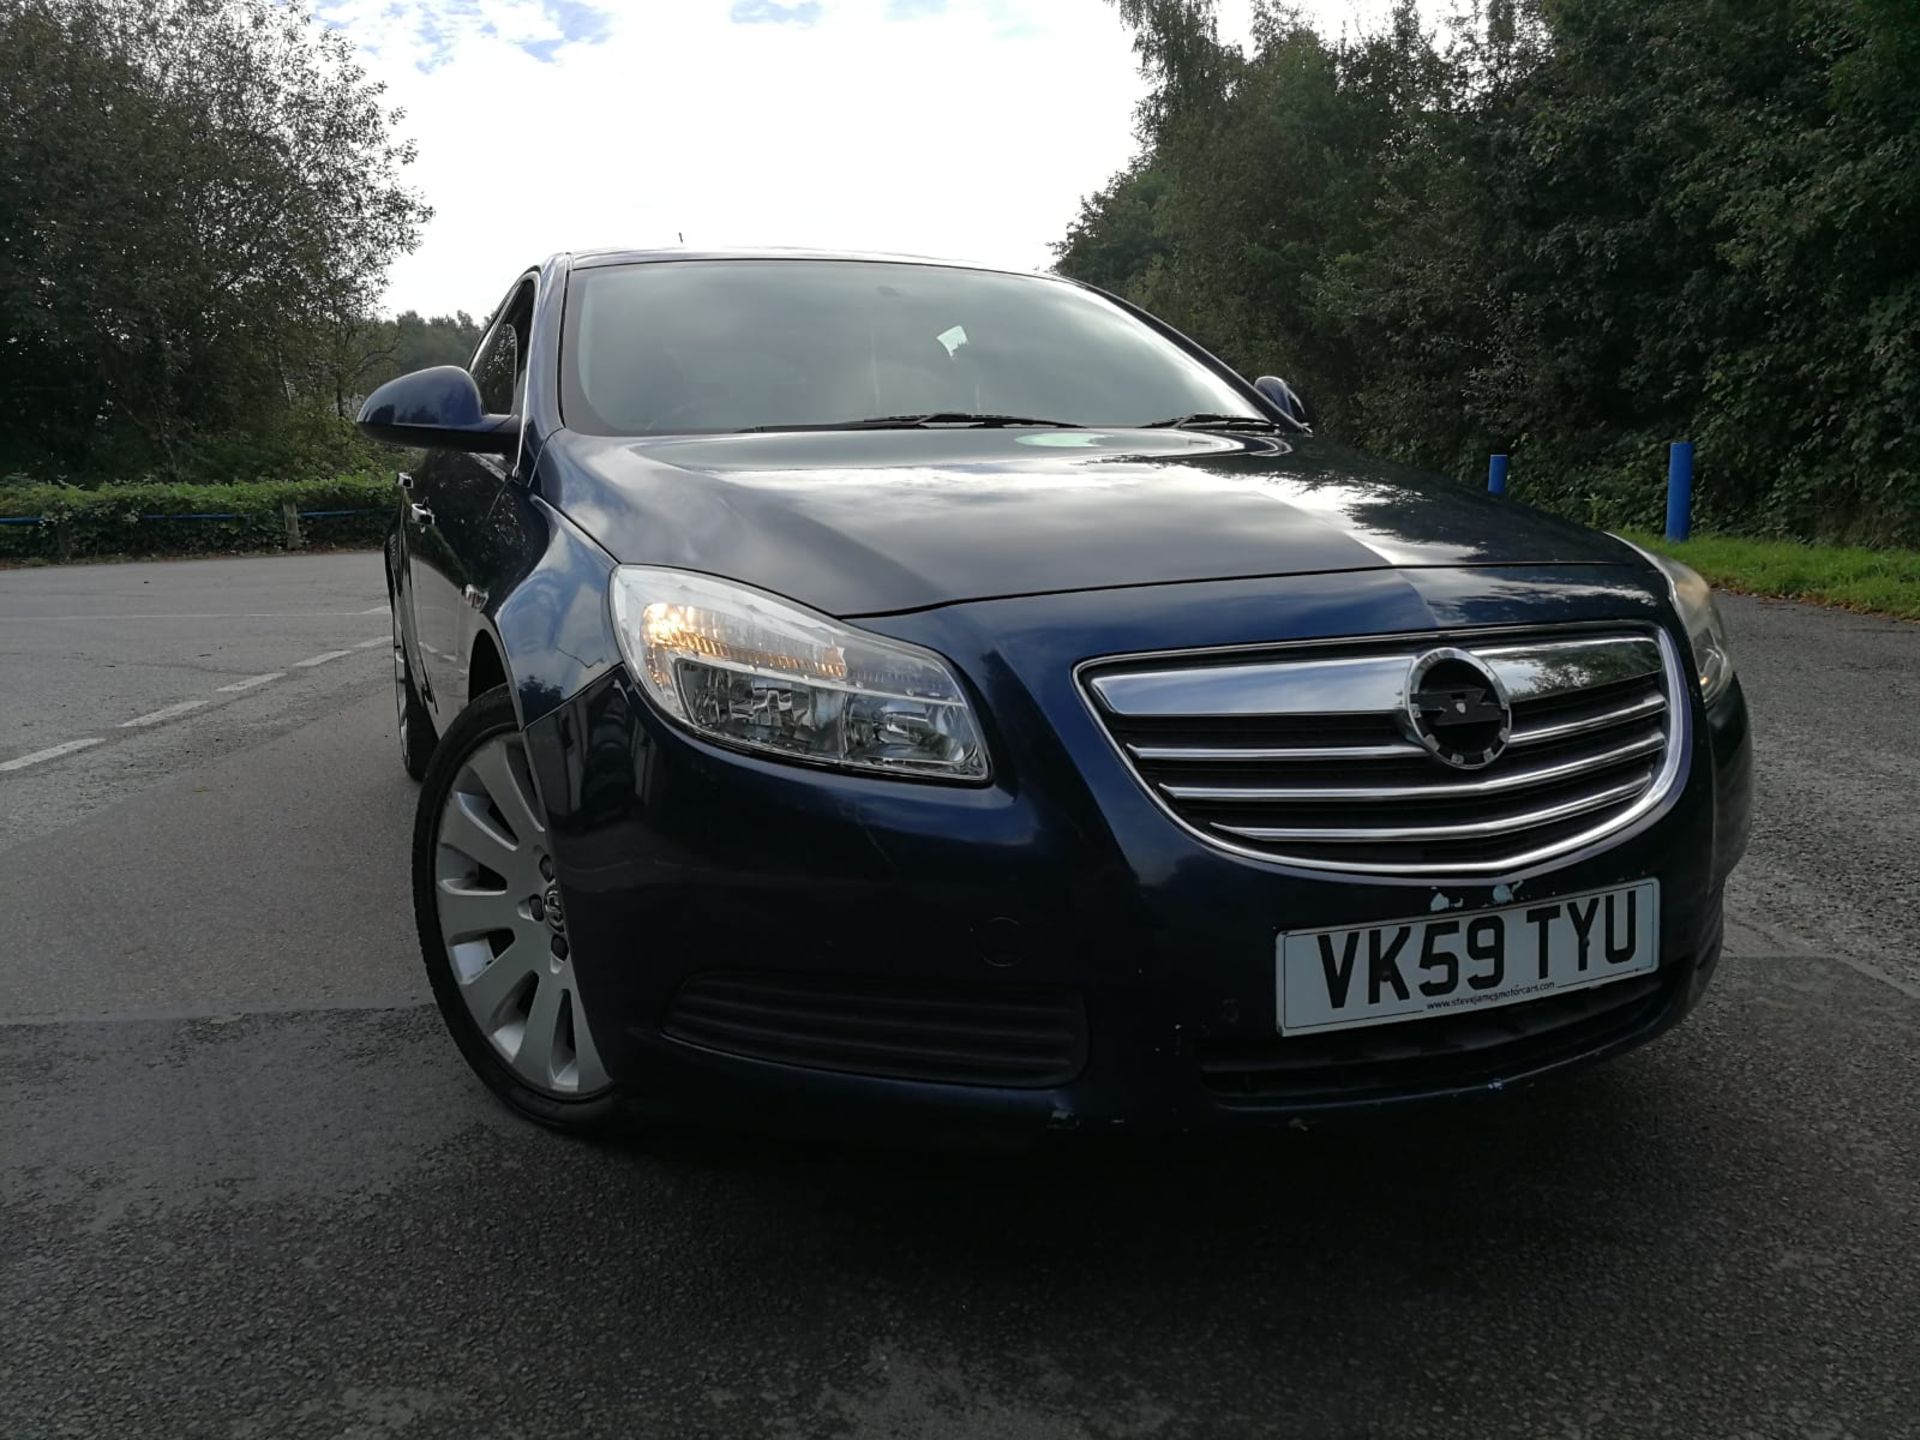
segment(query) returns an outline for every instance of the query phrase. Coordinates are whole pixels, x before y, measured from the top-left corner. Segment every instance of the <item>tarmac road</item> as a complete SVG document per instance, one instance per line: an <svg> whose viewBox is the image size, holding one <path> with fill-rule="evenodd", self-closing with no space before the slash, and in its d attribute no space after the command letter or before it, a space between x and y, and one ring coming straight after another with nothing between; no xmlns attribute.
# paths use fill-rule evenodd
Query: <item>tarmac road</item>
<svg viewBox="0 0 1920 1440"><path fill-rule="evenodd" d="M682 1131L589 1148L514 1122L469 1079L425 998L411 931L404 861L413 794L395 755L379 559L353 554L0 572L0 1437L205 1436L1516 1437L1920 1436L1920 725L1920 627L1750 600L1726 607L1757 724L1761 792L1753 849L1730 894L1730 955L1703 1010L1669 1039L1605 1068L1488 1104L1430 1110L1381 1126L1244 1143L1086 1149L1021 1157L911 1154Z"/></svg>

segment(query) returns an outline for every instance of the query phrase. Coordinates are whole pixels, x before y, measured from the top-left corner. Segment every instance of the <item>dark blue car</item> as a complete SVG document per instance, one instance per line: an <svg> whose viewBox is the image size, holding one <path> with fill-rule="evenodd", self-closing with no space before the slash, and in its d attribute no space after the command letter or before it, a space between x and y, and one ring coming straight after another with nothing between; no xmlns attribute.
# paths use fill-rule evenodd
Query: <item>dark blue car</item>
<svg viewBox="0 0 1920 1440"><path fill-rule="evenodd" d="M1248 383L1180 335L1120 301L1061 279L931 262L804 254L595 252L555 257L515 282L471 364L402 376L369 398L359 422L370 435L429 450L403 487L388 551L402 759L422 785L413 856L418 929L434 994L468 1062L508 1104L547 1124L587 1130L633 1108L790 1123L871 1121L999 1129L1215 1129L1495 1089L1631 1048L1676 1022L1700 996L1719 957L1723 883L1744 849L1749 801L1748 719L1705 583L1614 538L1317 440L1284 382Z"/></svg>

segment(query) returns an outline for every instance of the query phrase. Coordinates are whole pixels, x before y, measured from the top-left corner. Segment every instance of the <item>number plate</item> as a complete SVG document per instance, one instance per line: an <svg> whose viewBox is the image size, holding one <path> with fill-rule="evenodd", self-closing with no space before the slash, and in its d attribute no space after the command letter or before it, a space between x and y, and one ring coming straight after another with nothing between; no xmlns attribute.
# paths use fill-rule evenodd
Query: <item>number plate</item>
<svg viewBox="0 0 1920 1440"><path fill-rule="evenodd" d="M1280 934L1277 944L1277 1024L1283 1035L1307 1034L1444 1015L1510 1004L1592 986L1655 969L1658 963L1659 887L1655 880L1628 887L1489 910L1439 914L1368 926Z"/></svg>

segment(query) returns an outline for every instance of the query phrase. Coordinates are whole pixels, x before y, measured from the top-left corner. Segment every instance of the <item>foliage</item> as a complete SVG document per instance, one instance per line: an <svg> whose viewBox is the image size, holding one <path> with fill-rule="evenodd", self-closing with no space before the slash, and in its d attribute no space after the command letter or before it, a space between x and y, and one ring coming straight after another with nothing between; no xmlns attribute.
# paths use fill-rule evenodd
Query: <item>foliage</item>
<svg viewBox="0 0 1920 1440"><path fill-rule="evenodd" d="M1718 587L1758 595L1811 601L1920 621L1920 551L1810 545L1795 542L1726 536L1703 536L1676 544L1653 535L1633 534L1635 542L1683 560Z"/></svg>
<svg viewBox="0 0 1920 1440"><path fill-rule="evenodd" d="M361 377L367 391L397 375L441 365L467 365L479 345L483 327L464 310L452 316L423 317L410 309L392 319L369 322L381 346L379 362Z"/></svg>
<svg viewBox="0 0 1920 1440"><path fill-rule="evenodd" d="M350 419L336 414L331 407L308 404L259 419L247 429L202 436L191 473L181 478L197 484L267 480L319 482L340 474L393 469L397 451L361 436Z"/></svg>
<svg viewBox="0 0 1920 1440"><path fill-rule="evenodd" d="M327 372L333 414L344 419L351 416L362 398L390 378L416 370L443 365L467 365L478 346L484 328L466 312L427 318L410 309L393 318L363 317L343 322L328 335Z"/></svg>
<svg viewBox="0 0 1920 1440"><path fill-rule="evenodd" d="M22 483L11 477L0 485L0 517L38 516L37 525L0 525L0 558L80 558L115 555L212 553L281 548L288 540L282 504L291 501L297 511L372 511L368 513L301 520L300 527L306 543L325 545L378 545L391 516L395 493L391 468L382 473L348 474L320 480L207 484L147 482L85 490L45 483ZM231 516L220 519L168 518L192 515Z"/></svg>
<svg viewBox="0 0 1920 1440"><path fill-rule="evenodd" d="M1377 32L1330 41L1272 0L1261 2L1246 52L1216 39L1211 0L1118 0L1153 88L1140 113L1141 158L1087 202L1057 250L1059 269L1147 304L1249 373L1278 372L1299 384L1328 433L1429 466L1477 473L1491 450L1515 454L1515 484L1528 497L1604 523L1651 523L1660 503L1666 440L1698 442L1702 520L1763 533L1886 541L1920 537L1920 167L1920 5L1888 0L1484 0L1430 32L1409 0Z"/></svg>
<svg viewBox="0 0 1920 1440"><path fill-rule="evenodd" d="M234 468L207 453L219 436L299 431L302 406L343 409L346 390L367 364L361 331L389 261L412 247L429 210L396 179L413 152L391 133L397 117L353 61L349 43L297 4L269 0L0 0L0 335L0 383L12 410L0 442L0 465L74 474L150 471L176 477Z"/></svg>

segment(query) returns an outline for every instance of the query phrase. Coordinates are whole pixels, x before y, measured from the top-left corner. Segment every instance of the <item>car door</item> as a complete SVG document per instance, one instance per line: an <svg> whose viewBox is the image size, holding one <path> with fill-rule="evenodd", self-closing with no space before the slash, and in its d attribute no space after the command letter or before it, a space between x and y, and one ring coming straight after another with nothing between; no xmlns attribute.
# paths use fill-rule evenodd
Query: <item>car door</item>
<svg viewBox="0 0 1920 1440"><path fill-rule="evenodd" d="M516 458L438 449L416 472L408 512L408 558L417 645L422 654L424 696L438 728L443 730L468 701L466 674L480 613L487 601L487 556L493 548L487 526L498 497L512 478ZM470 366L488 414L518 414L524 388L526 341L533 305L535 278L523 277L499 308Z"/></svg>

